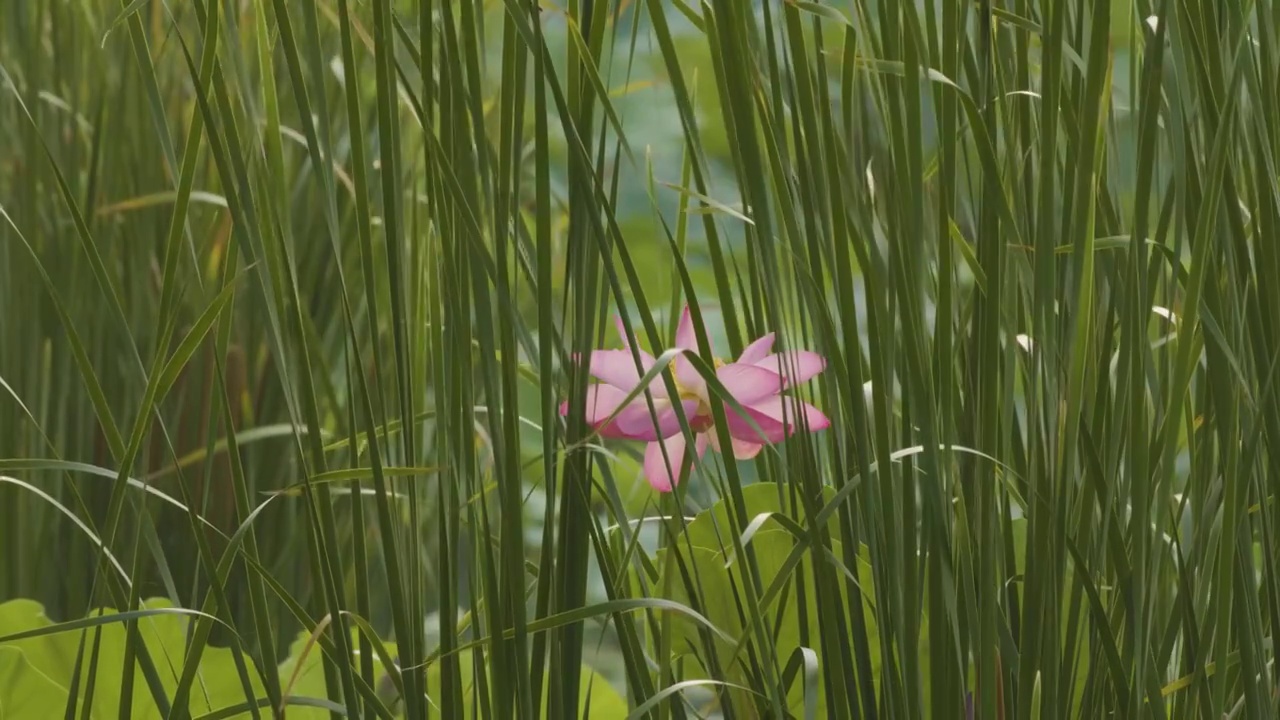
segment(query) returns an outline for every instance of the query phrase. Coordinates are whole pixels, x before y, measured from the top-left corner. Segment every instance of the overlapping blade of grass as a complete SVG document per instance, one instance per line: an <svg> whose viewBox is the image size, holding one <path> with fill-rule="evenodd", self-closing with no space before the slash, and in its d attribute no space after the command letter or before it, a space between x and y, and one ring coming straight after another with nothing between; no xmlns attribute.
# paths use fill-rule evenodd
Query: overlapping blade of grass
<svg viewBox="0 0 1280 720"><path fill-rule="evenodd" d="M29 558L0 569L0 593L63 595L74 613L105 597L129 611L152 584L201 609L178 692L158 705L199 691L198 659L207 643L240 637L265 680L264 716L285 700L271 669L297 629L320 629L330 710L386 717L392 708L375 687L370 627L394 637L403 673L392 686L406 715L575 716L606 644L631 706L664 718L704 715L703 696L726 716L957 717L971 700L979 717L1273 717L1277 703L1273 636L1280 614L1276 553L1277 339L1274 231L1280 221L1274 3L1049 0L913 3L571 2L561 9L522 2L204 2L185 7L101 0L6 7L0 56L30 114L6 98L0 128L16 149L0 160L0 303L35 310L0 319L0 377L25 403L16 423L0 414L0 454L93 460L118 482L41 480L71 465L23 465L24 485L5 483L0 538L25 555L68 546L66 585L39 576ZM632 503L632 449L600 445L578 415L588 380L570 354L589 352L616 306L629 346L664 347L684 301L733 356L747 339L776 330L780 349L813 348L829 361L812 394L834 425L745 462L703 466L672 496ZM672 116L680 167L649 160L623 98L644 52ZM796 542L779 577L762 577L756 559L762 536L743 487L753 477L775 482L777 521ZM724 596L694 554L687 516L705 499L722 502L720 548L739 559ZM62 506L107 542L59 539ZM134 497L132 476L179 486ZM286 448L241 426L285 427ZM710 619L724 611L744 631L730 638ZM214 532L225 496L238 529ZM697 641L683 644L679 618L695 619ZM118 584L108 549L135 583ZM730 406L713 412L721 443ZM246 271L252 292L229 288ZM666 522L637 522L655 507Z"/></svg>
<svg viewBox="0 0 1280 720"><path fill-rule="evenodd" d="M97 273L99 283L97 291L103 293L107 299L106 303L94 299L94 294L84 285L77 295L82 299L76 304L82 308L97 306L104 309L113 308L116 312L107 314L111 319L111 325L103 326L101 317L94 323L100 330L95 331L95 336L114 335L124 341L104 343L96 339L92 346L85 347L76 339L74 325L69 315L64 315L65 326L70 333L73 345L85 348L84 352L74 353L83 361L82 368L91 363L104 370L120 364L104 359L123 349L126 355L121 357L127 375L134 374L130 368L141 368L142 363L138 358L140 349L129 336L131 325L134 329L152 322L158 323L154 332L144 330L141 336L156 344L156 366L152 375L153 382L151 395L156 401L143 403L139 406L136 398L127 398L132 386L135 390L136 383L111 382L106 388L94 388L89 394L126 412L132 407L139 415L135 428L145 429L154 413L161 423L165 422L158 400L164 396L169 389L176 386L180 373L185 374L184 368L203 339L203 333L209 330L210 322L203 322L198 325L201 329L200 334L188 334L189 342L182 343L173 354L164 340L155 341L156 334L165 337L175 326L174 320L179 306L178 295L171 290L178 285L173 273L178 255L178 235L170 233L170 241L165 244L169 260L164 263L162 299L158 307L152 302L143 307L128 307L128 319L121 311L122 300L135 298L136 281L126 281L127 292L120 293L114 288L118 281L111 276L119 266L114 261L120 259L114 245L104 242L103 237L109 234L110 228L93 228L90 224L95 216L91 206L82 213L72 198L72 193L79 194L62 179L63 174L57 165L59 157L70 157L59 150L47 158L55 163L48 177L57 179L62 190L61 194L68 206L58 209L59 216L68 209L75 219L75 234L82 239L96 267L105 268L96 258L99 252L112 261L110 269ZM123 478L129 473L128 463L122 462L127 450L109 414L101 423L98 438L106 438L106 449L99 446L98 453L108 454L119 462L122 475L117 487L124 488ZM171 227L177 231L185 222L185 204L183 199L190 190L191 169L195 167L195 155L200 147L197 130L187 148L188 158L183 167L182 189L172 217ZM112 504L121 509L110 513L94 512L84 514L90 523L106 514L108 525L116 525L127 511L124 504L104 503L104 505ZM122 608L132 604L115 589L115 584L110 575L102 586L114 600L113 604ZM74 51L61 57L65 62L63 69L67 71L89 55L69 45L65 50ZM52 19L64 24L71 34L67 39L73 41L77 39L76 24L80 18L70 16ZM89 593L82 593L77 596L72 596L64 607L74 607L79 604L95 602ZM146 542L151 543L150 557L156 559L162 572L166 572L164 558L158 554L153 535ZM65 444L71 438L62 431L57 431L65 449L80 447L91 447L92 443ZM110 147L100 141L108 131L107 125L99 125L94 148ZM99 182L91 171L88 179L89 190L83 194L90 198L90 202L95 202L94 183ZM143 670L150 680L154 673L150 668L151 660L147 658L145 649L139 648L142 652ZM38 255L33 255L44 277L51 282L46 284L50 290L56 293L55 287L48 273L44 271ZM129 451L129 455L138 456L139 430L135 430L131 444L134 449ZM75 263L67 264L59 259L63 271L70 271L69 275L74 278L78 273L74 270ZM211 557L201 545L202 565L212 567ZM141 560L149 555L141 551L135 540L133 555ZM167 444L171 437L168 429L161 424L158 432L164 435L163 441ZM138 527L154 532L149 526L151 519L144 517ZM64 415L60 423L84 414L74 412L70 415ZM145 505L131 505L140 512L149 512ZM9 303L17 296L5 298L5 307L18 307ZM39 119L39 113L32 121L33 128L39 136L40 129L34 126ZM150 60L142 69L144 75L151 72ZM98 119L101 124L104 118L115 118L114 114L109 115L99 114ZM120 662L121 658L102 658L102 662ZM177 164L170 162L170 172L178 172ZM274 652L268 652L269 663L274 665ZM188 507L194 513L197 505L193 502L188 502ZM129 712L127 695L122 700L127 704L122 712ZM156 703L163 708L167 701L160 698ZM212 51L217 44L207 44L205 49ZM217 318L219 314L206 314L207 319ZM91 675L84 683L91 686L93 682ZM33 155L24 160L30 162L38 159ZM99 161L95 150L95 171ZM89 352L95 353L96 360L90 359ZM120 188L112 187L110 192L119 192ZM68 563L73 563L72 556L66 556ZM89 279L80 273L80 281ZM222 302L219 307L226 308L228 303ZM7 447L6 454L16 449ZM195 127L199 127L200 120L196 120ZM74 183L78 179L73 175L71 179ZM103 152L110 157L111 150ZM90 431L89 436L91 441L94 433ZM186 486L185 481L182 486L185 494ZM63 89L73 89L69 84ZM130 662L128 666L131 672L133 666ZM41 27L38 21L34 27ZM142 583L135 583L136 589ZM109 376L114 373L108 369ZM152 683L153 692L156 686Z"/></svg>
<svg viewBox="0 0 1280 720"><path fill-rule="evenodd" d="M168 308L173 306L172 273L176 264L177 233L172 233L165 264L158 350L127 445L121 444L122 436L112 446L114 458L120 463L119 476L113 486L106 510L106 529L99 549L99 566L108 569L103 559L107 547L114 544L124 509L126 479L138 457L157 400L165 395L203 338L203 332L181 345L172 358L166 358L168 341L171 335ZM73 218L76 232L99 289L107 298L120 332L130 347L134 361L142 370L143 364L122 307L116 285L108 274L88 225L47 141L41 136L40 141L62 199ZM136 668L134 657L139 641L136 625L129 621L124 655L124 689L120 696L120 713L127 717L133 710L133 674ZM154 663L144 646L138 659L154 701L158 707L168 709L169 700L157 677ZM189 174L181 183L174 227L180 227L184 217L186 195L190 190ZM37 122L21 99L7 74L5 78L24 117L34 126ZM138 583L131 583L125 608L130 609L138 605ZM119 590L108 570L107 586L119 602ZM143 554L136 551L139 536L135 535L135 561L132 575L136 575ZM86 685L92 688L97 665L91 662ZM205 333L217 315L213 313L202 327ZM70 321L63 315L64 329L74 334ZM73 712L76 700L73 695L69 700L68 713ZM211 30L206 42L216 38L216 30ZM77 666L75 682L79 681L80 666ZM99 634L94 635L95 656ZM208 47L211 58L215 42ZM105 428L114 424L107 418ZM41 274L48 279L42 267Z"/></svg>
<svg viewBox="0 0 1280 720"><path fill-rule="evenodd" d="M268 205L260 215L255 207L253 185L244 157L234 115L222 73L216 70L211 79L212 93L197 85L197 99L208 130L214 156L224 185L236 191L228 193L228 204L238 229L250 242L239 244L249 264L259 257L271 258L266 264L278 286L265 279L265 274L259 274L259 286L269 307L280 308L285 291L293 290L295 313L301 313L288 251L278 230L278 221L273 223L274 210ZM306 502L309 511L312 571L322 578L331 616L339 616L338 627L345 627L336 593L336 581L332 564L333 525L327 485L319 488L320 503L308 492ZM300 401L310 427L320 427L305 337L296 314L290 326L290 344L301 357L302 396L289 404L298 413L295 403ZM342 694L351 713L356 703L351 664L345 661L325 665L327 677L342 676L346 692ZM308 433L307 438L311 450L310 461L316 464L316 472L325 471L325 461L318 433ZM283 334L278 331L274 339L282 366L296 361L297 354L280 352L284 345ZM340 658L350 658L349 637L342 631L336 639ZM304 463L308 460L300 436L295 432L296 448ZM279 310L272 317L276 328L281 328ZM266 242L279 243L267 253ZM186 58L193 73L195 69L188 52ZM323 513L328 522L318 520ZM295 420L294 427L303 425Z"/></svg>

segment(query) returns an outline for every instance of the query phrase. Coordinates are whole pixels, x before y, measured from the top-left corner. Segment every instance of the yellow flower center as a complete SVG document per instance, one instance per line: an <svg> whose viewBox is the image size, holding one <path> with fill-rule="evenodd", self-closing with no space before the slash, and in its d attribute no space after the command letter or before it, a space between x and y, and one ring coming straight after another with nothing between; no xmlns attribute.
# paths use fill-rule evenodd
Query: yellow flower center
<svg viewBox="0 0 1280 720"><path fill-rule="evenodd" d="M711 426L712 422L711 408L705 390L699 392L681 383L678 377L674 377L677 393L677 397L682 400L694 400L698 403L697 407L689 420L692 429L696 432L704 431ZM712 357L713 366L716 370L727 364L722 358Z"/></svg>

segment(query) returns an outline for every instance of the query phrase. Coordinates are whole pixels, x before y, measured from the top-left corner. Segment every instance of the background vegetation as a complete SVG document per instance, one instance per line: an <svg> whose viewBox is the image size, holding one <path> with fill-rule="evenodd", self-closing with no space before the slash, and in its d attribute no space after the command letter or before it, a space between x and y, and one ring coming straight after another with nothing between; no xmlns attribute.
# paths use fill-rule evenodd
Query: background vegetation
<svg viewBox="0 0 1280 720"><path fill-rule="evenodd" d="M82 717L517 717L1276 718L1275 635L1280 618L1277 484L1280 480L1280 285L1280 191L1280 7L1271 0L823 0L570 0L538 6L525 0L12 0L0 6L0 595L0 717ZM777 444L752 461L714 460L668 496L654 493L640 475L638 443L601 442L579 416L587 380L568 353L621 345L611 315L645 348L666 348L684 302L709 328L699 347L728 358L761 333L828 357L827 370L803 392L832 419L832 428Z"/></svg>

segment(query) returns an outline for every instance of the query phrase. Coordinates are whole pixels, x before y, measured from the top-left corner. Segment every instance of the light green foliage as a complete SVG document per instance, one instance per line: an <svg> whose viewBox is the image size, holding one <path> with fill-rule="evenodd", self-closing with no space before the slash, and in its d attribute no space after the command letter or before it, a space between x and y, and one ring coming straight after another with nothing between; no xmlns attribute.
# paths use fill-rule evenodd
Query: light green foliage
<svg viewBox="0 0 1280 720"><path fill-rule="evenodd" d="M726 504L722 502L699 514L687 527L675 545L659 553L657 561L663 570L656 587L670 589L669 598L688 604L692 598L681 578L686 574L693 585L693 594L707 618L732 639L717 639L715 643L718 664L733 682L749 686L749 659L737 642L747 638L746 623L738 609L742 607L744 574L740 569L743 559L733 554L731 541L723 535L731 528ZM801 647L822 651L822 632L813 582L813 553L806 552L799 563L788 567L787 560L798 540L775 520L762 518L777 512L791 517L778 500L778 489L771 483L761 483L743 489L747 517L763 519L748 545L761 577L770 583L787 582L772 604L761 607L768 627L779 629L774 636L776 657L782 665ZM698 676L696 658L701 646L697 624L681 617L675 624L674 654L695 656L686 660L687 677ZM872 648L878 648L874 618L874 585L865 552L859 554L857 570ZM789 710L803 715L803 678L797 678L787 694ZM839 542L832 542L832 558L844 557ZM839 603L847 602L847 588L840 586ZM871 655L877 672L880 658L877 651ZM803 511L796 510L797 521L803 524ZM739 698L744 712L750 706L744 698ZM825 704L820 700L817 708L825 713ZM669 553L679 554L679 559L665 556ZM834 522L827 531L836 530Z"/></svg>
<svg viewBox="0 0 1280 720"><path fill-rule="evenodd" d="M299 671L298 662L307 646L308 635L297 638L291 647L289 656L280 666L280 676L283 682L293 679L292 695L308 697L325 697L326 690L321 657L317 648L306 656ZM627 711L627 704L602 676L587 667L583 667L585 681L580 689L579 710L590 708L592 713L600 712L599 717L624 717ZM474 684L474 676L471 669L476 657L472 650L462 650L458 655L464 699L461 710L464 717L473 717L475 713L474 693L478 691ZM382 694L387 700L390 707L395 708L398 704L394 686L390 684L380 659L374 659L377 684ZM427 696L437 705L441 697L441 675L438 662L427 669ZM327 717L327 711L311 708L301 708L291 711L290 717L319 718ZM394 653L394 644L386 644L387 649Z"/></svg>
<svg viewBox="0 0 1280 720"><path fill-rule="evenodd" d="M22 651L15 647L0 647L0 718L51 717L64 708L68 691L35 667Z"/></svg>
<svg viewBox="0 0 1280 720"><path fill-rule="evenodd" d="M52 717L60 713L66 703L82 633L71 630L0 643L0 718L9 719ZM251 679L252 697L247 699L229 649L207 647L201 660L197 681L200 691L191 699L190 712L196 716L262 698L262 683ZM150 651L165 662L160 676L169 694L175 688L184 656L188 620L184 616L161 614L142 619L138 624ZM322 650L304 634L291 645L288 655L277 671L292 700L327 697L327 687L322 668ZM97 685L91 704L91 717L115 717L119 702L120 659L123 648L123 629L120 623L102 624L98 649L105 660L97 667ZM0 637L55 627L38 604L24 599L0 604ZM627 705L602 676L585 667L586 681L580 690L580 708L602 713L601 717L620 717L627 713ZM475 690L471 674L472 651L460 652L466 717L475 713L470 694ZM163 718L142 686L135 687L133 718ZM374 658L375 681L383 696L393 707L397 698L380 658ZM328 718L328 710L302 706L288 710L289 718ZM440 675L437 667L428 671L427 697L440 698ZM166 600L151 600L144 604L149 610L172 607ZM93 643L94 630L82 631L88 643ZM385 644L386 651L395 653L395 644ZM229 717L251 717L247 711ZM86 701L82 689L79 702Z"/></svg>
<svg viewBox="0 0 1280 720"><path fill-rule="evenodd" d="M83 639L84 650L80 665L82 677L86 677L95 640L100 659L90 708L92 718L116 718L120 705L125 636L123 623L109 622L96 628L78 631L68 630L12 641L0 641L0 679L0 708L8 719L54 717L62 713L76 670L78 649ZM198 715L246 702L246 693L229 649L209 647L204 650L197 677L197 689L190 698L190 713ZM158 677L171 698L186 656L187 616L159 613L139 620L137 626L149 651L157 661ZM0 604L0 638L55 627L40 605L23 599ZM147 691L143 678L135 675L132 711L134 718L163 718ZM260 697L263 691L255 669L248 668L252 698ZM173 606L165 599L151 599L142 606L155 611ZM87 699L83 678L78 691L78 702L84 704ZM116 613L110 609L100 612L107 617Z"/></svg>

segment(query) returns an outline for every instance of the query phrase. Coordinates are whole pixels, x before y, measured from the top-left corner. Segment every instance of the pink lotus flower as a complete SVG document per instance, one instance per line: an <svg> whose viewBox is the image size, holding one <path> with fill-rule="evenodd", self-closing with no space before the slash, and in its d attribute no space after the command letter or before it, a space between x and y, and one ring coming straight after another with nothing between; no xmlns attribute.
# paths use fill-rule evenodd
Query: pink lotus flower
<svg viewBox="0 0 1280 720"><path fill-rule="evenodd" d="M700 459L709 445L718 452L722 451L713 428L712 406L706 382L683 353L675 357L672 368L678 392L676 399L669 396L665 383L660 380L648 386L656 414L651 415L644 395L638 395L629 403L623 403L655 363L655 357L637 348L641 367L636 365L620 318L614 317L625 349L591 351L588 371L602 383L589 385L584 418L603 437L648 441L644 462L644 475L658 492L669 492L678 481L687 443L681 429L674 403L679 403L695 437L695 454ZM805 426L813 432L830 426L830 421L818 408L780 393L789 387L810 380L825 368L825 358L810 351L771 352L776 334L770 333L749 344L735 363L715 359L716 377L758 427L759 431L726 404L725 410L735 458L752 459L766 443L776 443ZM686 306L676 333L675 347L687 353L697 353L695 334L690 314ZM568 413L567 401L560 408L561 416Z"/></svg>

